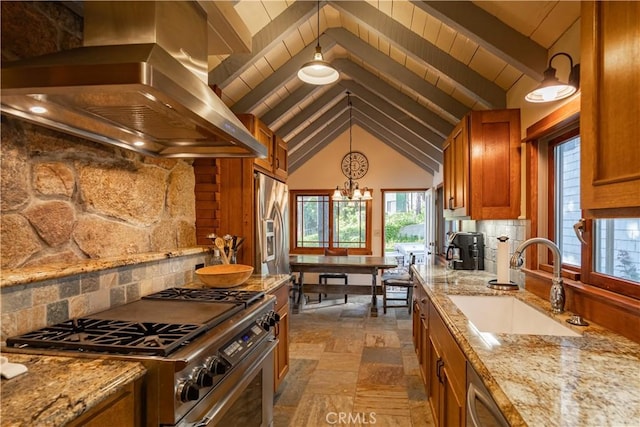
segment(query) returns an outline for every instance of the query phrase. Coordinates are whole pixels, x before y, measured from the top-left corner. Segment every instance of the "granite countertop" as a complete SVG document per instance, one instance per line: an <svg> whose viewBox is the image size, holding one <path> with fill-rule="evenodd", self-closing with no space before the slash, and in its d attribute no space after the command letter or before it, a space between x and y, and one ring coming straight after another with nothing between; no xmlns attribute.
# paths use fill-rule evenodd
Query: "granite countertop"
<svg viewBox="0 0 640 427"><path fill-rule="evenodd" d="M264 291L265 293L269 293L288 283L291 279L291 275L287 274L271 275L264 275L254 274L244 283L238 286L229 289L253 291ZM206 286L196 277L195 277L193 282L186 285L186 287L201 288Z"/></svg>
<svg viewBox="0 0 640 427"><path fill-rule="evenodd" d="M640 426L640 345L593 323L585 327L572 326L564 321L573 313L551 314L550 303L525 290L509 291L497 291L486 287L487 281L496 277L485 272L453 271L440 266L417 265L417 277L469 361L481 377L503 413L512 425L578 426ZM486 342L447 295L511 295L537 308L579 333L580 337L492 334L498 343Z"/></svg>
<svg viewBox="0 0 640 427"><path fill-rule="evenodd" d="M133 381L143 376L146 372L142 364L128 361L33 355L14 353L3 353L10 362L24 364L29 371L10 379L1 379L1 412L2 426L60 426L66 424L92 408Z"/></svg>

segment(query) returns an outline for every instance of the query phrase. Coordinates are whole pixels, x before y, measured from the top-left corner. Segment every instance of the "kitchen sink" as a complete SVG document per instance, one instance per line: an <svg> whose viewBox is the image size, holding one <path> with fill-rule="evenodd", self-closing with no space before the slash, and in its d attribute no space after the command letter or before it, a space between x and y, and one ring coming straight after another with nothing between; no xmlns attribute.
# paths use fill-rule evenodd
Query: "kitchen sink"
<svg viewBox="0 0 640 427"><path fill-rule="evenodd" d="M576 337L581 335L557 321L516 298L511 296L478 296L448 295L451 300L480 332L534 335L571 336Z"/></svg>

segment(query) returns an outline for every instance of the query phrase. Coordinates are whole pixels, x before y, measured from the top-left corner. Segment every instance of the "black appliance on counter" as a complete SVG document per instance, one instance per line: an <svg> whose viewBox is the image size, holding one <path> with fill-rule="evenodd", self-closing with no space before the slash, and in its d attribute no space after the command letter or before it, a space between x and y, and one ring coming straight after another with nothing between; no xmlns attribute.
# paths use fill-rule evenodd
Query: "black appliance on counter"
<svg viewBox="0 0 640 427"><path fill-rule="evenodd" d="M87 316L70 320L7 339L7 346L3 351L18 351L22 353L87 357L91 358L100 357L139 361L145 366L143 426L201 426L226 425L269 426L273 419L273 376L274 352L277 342L272 332L280 318L274 310L275 298L260 291L217 289L170 288L144 297L140 300Z"/></svg>
<svg viewBox="0 0 640 427"><path fill-rule="evenodd" d="M446 253L446 259L450 268L457 270L484 270L484 241L483 234L478 232L454 232L449 235L448 240L448 245Z"/></svg>

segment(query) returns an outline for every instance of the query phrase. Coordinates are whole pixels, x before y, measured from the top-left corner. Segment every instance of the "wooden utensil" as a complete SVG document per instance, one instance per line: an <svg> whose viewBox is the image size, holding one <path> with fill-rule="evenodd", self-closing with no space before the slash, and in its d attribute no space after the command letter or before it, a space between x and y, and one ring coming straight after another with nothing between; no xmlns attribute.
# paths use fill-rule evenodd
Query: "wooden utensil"
<svg viewBox="0 0 640 427"><path fill-rule="evenodd" d="M224 264L229 264L229 260L225 251L225 242L221 237L217 237L215 240L215 244L218 249L219 249L221 258Z"/></svg>

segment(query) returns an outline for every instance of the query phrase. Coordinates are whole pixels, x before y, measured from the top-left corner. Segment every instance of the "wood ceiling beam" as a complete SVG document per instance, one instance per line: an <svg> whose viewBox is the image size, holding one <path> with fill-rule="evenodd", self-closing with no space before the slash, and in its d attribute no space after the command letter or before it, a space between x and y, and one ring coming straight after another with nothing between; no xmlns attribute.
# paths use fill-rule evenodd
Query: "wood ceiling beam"
<svg viewBox="0 0 640 427"><path fill-rule="evenodd" d="M295 115L292 119L288 121L275 131L276 133L283 138L300 126L313 115L333 104L339 96L345 94L345 89L339 85L333 85L324 93L311 103L304 108L300 113ZM311 85L303 85L307 87Z"/></svg>
<svg viewBox="0 0 640 427"><path fill-rule="evenodd" d="M387 15L365 2L335 1L328 2L341 12L351 16L362 26L385 37L390 43L412 58L424 64L443 78L448 80L459 90L489 108L497 109L506 107L506 92L496 84L486 79L450 55ZM359 55L359 51L352 51L354 55Z"/></svg>
<svg viewBox="0 0 640 427"><path fill-rule="evenodd" d="M329 28L324 33L352 54L368 64L375 64L375 69L388 78L409 87L441 109L442 113L448 116L452 122L456 122L468 112L469 108L420 76L410 71L404 66L360 39L344 28Z"/></svg>
<svg viewBox="0 0 640 427"><path fill-rule="evenodd" d="M293 154L298 147L318 132L326 128L327 124L333 120L347 109L347 102L342 103L338 103L319 116L299 133L287 141L289 152Z"/></svg>
<svg viewBox="0 0 640 427"><path fill-rule="evenodd" d="M414 5L475 42L482 47L503 60L523 73L538 81L543 80L543 73L547 66L548 51L544 47L505 24L497 18L471 2L463 1L428 1L410 0Z"/></svg>
<svg viewBox="0 0 640 427"><path fill-rule="evenodd" d="M320 86L304 84L297 88L297 89L267 112L259 118L269 127L272 128L272 125L282 117L289 113L294 108L307 97L312 95L315 91L320 90Z"/></svg>
<svg viewBox="0 0 640 427"><path fill-rule="evenodd" d="M432 160L402 139L397 137L393 133L362 113L356 110L354 116L354 122L365 129L369 133L374 136L407 159L415 164L427 172L433 174L440 168L439 164L434 165Z"/></svg>
<svg viewBox="0 0 640 427"><path fill-rule="evenodd" d="M220 87L225 87L237 78L259 58L261 58L276 45L280 43L291 31L297 31L298 27L316 14L317 6L315 2L297 1L290 5L279 15L272 21L254 35L252 39L252 48L250 53L234 53L230 55L210 72L208 78L209 84L216 84Z"/></svg>
<svg viewBox="0 0 640 427"><path fill-rule="evenodd" d="M352 80L344 80L340 84L349 90L361 99L385 114L391 119L415 133L434 147L437 151L441 151L445 138L420 122L411 116L407 115L405 111L399 108L378 95Z"/></svg>
<svg viewBox="0 0 640 427"><path fill-rule="evenodd" d="M408 132L399 124L383 118L364 103L352 96L353 114L354 121L359 121L369 133L426 171L432 174L440 168L441 162L436 161L419 148L415 136ZM299 140L295 140L295 147L290 149L289 164L289 170L293 171L301 166L316 153L330 143L345 129L341 126L339 131L332 130L334 125L343 123L345 116L348 124L349 112L347 107L341 111L334 107L333 111L315 119L305 130L309 130L308 135L300 136Z"/></svg>
<svg viewBox="0 0 640 427"><path fill-rule="evenodd" d="M342 133L349 128L349 112L344 110L341 114L331 119L325 126L330 130L317 134L308 140L302 147L291 154L288 158L288 170L290 174L294 172L322 149L338 137Z"/></svg>
<svg viewBox="0 0 640 427"><path fill-rule="evenodd" d="M397 136L413 146L419 151L432 159L433 166L443 163L443 153L441 149L438 149L421 137L408 129L403 125L398 123L367 103L356 97L352 99L352 104L356 109L384 127L390 130Z"/></svg>

